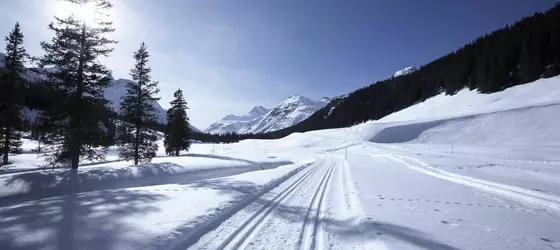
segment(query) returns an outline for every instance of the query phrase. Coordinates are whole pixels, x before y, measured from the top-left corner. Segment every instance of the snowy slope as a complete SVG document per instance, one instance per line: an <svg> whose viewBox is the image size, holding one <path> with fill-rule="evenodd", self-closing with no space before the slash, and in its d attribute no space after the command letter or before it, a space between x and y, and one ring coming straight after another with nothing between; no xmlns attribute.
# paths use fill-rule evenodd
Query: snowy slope
<svg viewBox="0 0 560 250"><path fill-rule="evenodd" d="M504 91L488 94L482 94L474 90L463 89L454 95L450 96L443 93L428 99L425 101L389 115L379 120L381 122L388 122L427 119L442 118L453 116L484 113L552 103L560 103L560 76L551 78L538 80L534 82L516 86L504 90Z"/></svg>
<svg viewBox="0 0 560 250"><path fill-rule="evenodd" d="M560 124L560 76L547 79L541 79L534 82L509 88L503 91L490 94L483 94L465 89L452 96L441 94L425 101L389 115L377 121L371 121L345 129L337 130L325 130L325 132L338 137L351 137L357 139L380 143L442 143L446 144L455 143L461 143L483 145L560 145L560 134L556 132ZM322 133L319 131L310 133Z"/></svg>
<svg viewBox="0 0 560 250"><path fill-rule="evenodd" d="M407 75L417 70L417 68L412 66L410 66L400 70L396 71L393 75L392 77L396 77L400 76Z"/></svg>
<svg viewBox="0 0 560 250"><path fill-rule="evenodd" d="M303 96L293 95L271 110L258 106L254 107L248 114L243 116L229 115L225 117L221 120L209 126L205 131L209 133L225 133L229 132L244 133L258 133L276 131L296 124L307 118L315 112L325 106L331 99L324 97L317 101L311 99Z"/></svg>
<svg viewBox="0 0 560 250"><path fill-rule="evenodd" d="M250 127L271 110L267 109L261 106L257 106L250 110L248 114L242 116L238 116L231 114L212 124L204 131L208 133L219 134L231 132L238 132L244 127Z"/></svg>

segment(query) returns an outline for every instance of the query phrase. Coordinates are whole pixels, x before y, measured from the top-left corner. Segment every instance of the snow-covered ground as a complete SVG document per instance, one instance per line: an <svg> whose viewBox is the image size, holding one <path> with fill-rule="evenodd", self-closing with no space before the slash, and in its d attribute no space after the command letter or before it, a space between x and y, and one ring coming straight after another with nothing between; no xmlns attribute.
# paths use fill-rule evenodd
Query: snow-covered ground
<svg viewBox="0 0 560 250"><path fill-rule="evenodd" d="M0 174L0 249L560 249L560 96L560 78L556 76L489 95L464 90L453 96L440 95L377 121L372 121L349 128L297 133L278 140L248 140L228 145L194 144L190 153L180 157L157 156L152 164L135 167L120 161L84 166L76 173L65 170L30 171ZM13 157L22 169L31 153Z"/></svg>

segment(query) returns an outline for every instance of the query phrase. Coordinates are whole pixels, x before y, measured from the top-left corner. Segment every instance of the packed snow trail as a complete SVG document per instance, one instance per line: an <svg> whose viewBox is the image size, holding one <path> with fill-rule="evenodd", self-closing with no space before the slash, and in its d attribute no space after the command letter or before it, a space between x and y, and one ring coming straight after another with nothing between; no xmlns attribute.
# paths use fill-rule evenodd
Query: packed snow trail
<svg viewBox="0 0 560 250"><path fill-rule="evenodd" d="M315 164L297 174L276 188L265 194L223 222L213 230L204 235L195 243L189 246L183 245L182 248L195 249L269 249L273 248L290 249L329 249L333 248L344 249L354 248L369 249L368 244L376 244L375 238L358 242L351 242L352 237L341 233L340 226L351 226L360 216L357 202L348 200L353 188L348 186L346 165L337 157L326 155L320 155L321 159Z"/></svg>
<svg viewBox="0 0 560 250"><path fill-rule="evenodd" d="M356 183L359 198L366 216L364 232L375 233L388 249L551 249L560 249L560 217L555 209L557 203L553 200L530 193L521 192L514 187L475 179L443 172L425 165L422 161L388 151L384 147L378 148L350 148L348 155L348 163L351 167L352 178ZM367 239L367 234L361 239Z"/></svg>

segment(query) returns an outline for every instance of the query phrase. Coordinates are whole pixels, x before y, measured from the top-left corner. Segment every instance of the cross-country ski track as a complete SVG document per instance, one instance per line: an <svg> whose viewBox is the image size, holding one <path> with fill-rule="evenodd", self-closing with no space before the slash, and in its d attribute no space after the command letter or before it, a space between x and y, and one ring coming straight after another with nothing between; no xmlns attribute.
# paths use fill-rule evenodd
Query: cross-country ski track
<svg viewBox="0 0 560 250"><path fill-rule="evenodd" d="M558 212L559 198L554 195L451 173L436 169L417 159L388 151L382 147L372 150L350 150L350 158L359 159L360 167L344 160L343 150L331 153L317 153L317 160L269 191L255 198L230 216L205 229L197 239L187 239L172 249L271 249L279 246L283 249L462 249L465 245L480 246L489 239L503 239L496 249L511 247L515 249L543 249L559 247L556 237L560 233ZM479 242L470 242L465 238L442 238L450 227L459 229L465 227L466 231L456 233L461 235L473 230L482 235ZM444 214L459 218L447 219L436 219L439 228L429 234L417 229L429 227L431 220ZM504 218L510 218L509 223L521 223L526 227L509 228L503 226ZM388 209L395 206L391 213L374 213L381 208ZM359 171L351 171L350 167L358 167ZM395 223L412 219L405 224ZM501 213L496 217L492 218L492 213ZM365 179L371 174L376 178ZM530 234L541 235L530 238ZM394 212L404 209L400 214Z"/></svg>
<svg viewBox="0 0 560 250"><path fill-rule="evenodd" d="M344 198L349 196L352 189L344 186L348 181L338 177L348 178L345 174L346 169L340 157L325 155L320 155L318 161L292 177L269 192L259 197L229 218L222 222L218 227L204 235L195 243L187 248L192 249L259 249L270 248L271 244L281 244L282 248L289 249L328 249L336 243L325 227L326 222L333 221L336 214L335 204L339 204L347 202Z"/></svg>

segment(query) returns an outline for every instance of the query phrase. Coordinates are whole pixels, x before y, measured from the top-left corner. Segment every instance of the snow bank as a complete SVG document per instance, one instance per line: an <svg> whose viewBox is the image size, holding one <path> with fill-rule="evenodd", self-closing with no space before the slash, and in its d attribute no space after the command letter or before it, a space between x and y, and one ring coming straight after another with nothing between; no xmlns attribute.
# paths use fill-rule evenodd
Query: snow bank
<svg viewBox="0 0 560 250"><path fill-rule="evenodd" d="M183 182L231 175L268 168L274 168L278 166L293 163L282 158L272 159L262 162L255 162L243 159L223 156L200 154L191 154L180 157L162 157L154 158L151 164L134 166L124 162L115 162L99 164L93 166L81 167L77 171L75 179L79 185L77 189L69 189L69 181L72 171L65 169L6 174L0 175L0 202L14 199L18 201L55 196L73 192L77 193L98 190L164 184L178 182Z"/></svg>

